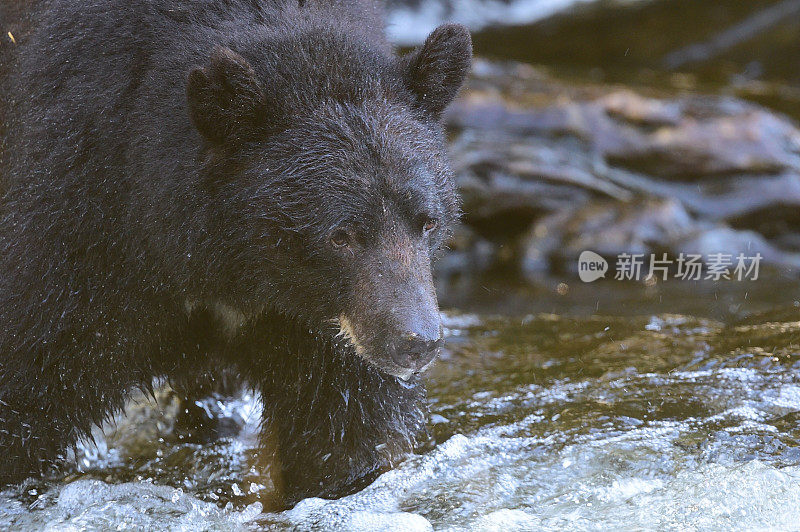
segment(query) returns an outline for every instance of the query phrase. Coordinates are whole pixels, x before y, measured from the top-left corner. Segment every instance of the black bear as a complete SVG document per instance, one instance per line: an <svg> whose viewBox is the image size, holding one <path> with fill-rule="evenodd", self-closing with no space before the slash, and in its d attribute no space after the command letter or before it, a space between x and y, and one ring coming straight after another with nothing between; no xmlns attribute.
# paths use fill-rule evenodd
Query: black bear
<svg viewBox="0 0 800 532"><path fill-rule="evenodd" d="M424 389L417 376L436 355L443 334L431 277L431 260L458 216L458 198L446 157L440 115L462 85L471 61L471 37L461 25L441 25L419 48L398 57L384 39L382 6L363 0L44 0L31 3L32 31L9 56L1 97L4 127L0 173L0 484L46 472L77 439L89 436L91 427L122 409L128 391L151 386L154 376L188 380L227 369L239 375L261 392L268 435L287 504L307 496L339 496L359 488L411 449L424 423Z"/></svg>

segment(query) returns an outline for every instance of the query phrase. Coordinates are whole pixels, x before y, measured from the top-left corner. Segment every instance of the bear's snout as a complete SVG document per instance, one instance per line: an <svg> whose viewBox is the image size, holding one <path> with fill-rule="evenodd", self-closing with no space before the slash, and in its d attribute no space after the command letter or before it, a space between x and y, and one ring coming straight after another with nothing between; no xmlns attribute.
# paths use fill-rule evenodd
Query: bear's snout
<svg viewBox="0 0 800 532"><path fill-rule="evenodd" d="M424 371L436 357L444 344L443 329L437 306L434 299L429 305L422 305L411 312L391 313L384 312L370 315L368 319L350 319L344 315L340 315L339 322L342 335L348 339L358 355L388 374L407 380L413 375ZM399 310L394 306L393 311Z"/></svg>

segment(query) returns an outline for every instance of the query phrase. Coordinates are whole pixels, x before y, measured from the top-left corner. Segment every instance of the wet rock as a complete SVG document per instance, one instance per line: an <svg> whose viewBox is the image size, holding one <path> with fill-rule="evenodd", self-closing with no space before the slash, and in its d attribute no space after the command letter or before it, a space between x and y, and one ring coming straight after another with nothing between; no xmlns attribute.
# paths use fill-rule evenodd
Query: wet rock
<svg viewBox="0 0 800 532"><path fill-rule="evenodd" d="M689 233L668 244L668 248L674 253L699 254L706 256L716 253L722 253L729 254L735 257L741 254L745 256L753 256L758 252L765 262L789 268L796 271L800 266L800 254L787 252L774 246L761 235L753 231L737 230L722 225Z"/></svg>
<svg viewBox="0 0 800 532"><path fill-rule="evenodd" d="M663 248L667 242L680 242L683 236L702 232L706 228L703 223L693 219L680 203L674 200L642 199L632 202L591 201L576 209L556 213L537 222L522 242L524 252L522 266L526 272L547 270L551 264L569 261L572 266L582 250L591 250L603 256L611 258L623 253L648 253L658 248Z"/></svg>
<svg viewBox="0 0 800 532"><path fill-rule="evenodd" d="M681 254L709 256L720 253L737 257L740 253L749 258L760 252L763 262L795 269L800 268L800 255L779 249L755 231L736 230L726 226L693 218L680 202L674 199L640 199L630 203L594 201L574 210L556 213L537 222L521 242L521 268L526 274L535 276L553 269L575 271L579 254L585 250L594 251L613 263L622 253L648 255L652 253L667 253L673 260Z"/></svg>
<svg viewBox="0 0 800 532"><path fill-rule="evenodd" d="M458 182L464 198L464 220L470 231L486 242L508 249L503 253L483 254L482 270L487 259L510 261L527 274L549 271L588 248L609 256L624 252L761 253L766 262L794 268L800 266L796 252L800 251L796 208L800 203L800 130L792 120L754 104L726 96L637 92L629 88L583 83L566 84L533 67L478 61L464 97L451 108L446 118L453 134L451 150Z"/></svg>
<svg viewBox="0 0 800 532"><path fill-rule="evenodd" d="M569 208L577 202L582 204L595 194L623 200L630 198L630 193L611 182L599 178L590 171L592 161L578 147L562 141L548 142L545 138L532 145L512 133L500 131L480 132L470 131L464 133L453 146L458 182L463 197L465 222L481 234L493 239L509 239L526 230L533 221L549 213Z"/></svg>
<svg viewBox="0 0 800 532"><path fill-rule="evenodd" d="M627 104L626 111L636 113L627 122L638 126L627 138L627 143L608 147L603 154L610 163L659 177L695 180L723 174L756 173L769 174L800 167L800 133L791 122L768 111L740 101L711 98L697 98L670 105L674 113L681 113L680 118L668 123L646 128L662 117L659 111L667 105L660 102L641 102L642 97L629 93L613 93L610 101ZM608 98L596 102L609 114Z"/></svg>

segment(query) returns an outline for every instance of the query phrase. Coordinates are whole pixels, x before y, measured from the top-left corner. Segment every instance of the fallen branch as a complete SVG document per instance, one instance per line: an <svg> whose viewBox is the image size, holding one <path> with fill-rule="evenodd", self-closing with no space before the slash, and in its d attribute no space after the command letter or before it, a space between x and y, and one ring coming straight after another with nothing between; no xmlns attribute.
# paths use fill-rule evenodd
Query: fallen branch
<svg viewBox="0 0 800 532"><path fill-rule="evenodd" d="M787 18L800 13L800 0L785 0L752 15L741 22L727 29L706 42L690 45L665 56L662 62L665 67L671 70L679 69L689 64L707 61L716 57L725 51L751 39L759 34L783 21Z"/></svg>

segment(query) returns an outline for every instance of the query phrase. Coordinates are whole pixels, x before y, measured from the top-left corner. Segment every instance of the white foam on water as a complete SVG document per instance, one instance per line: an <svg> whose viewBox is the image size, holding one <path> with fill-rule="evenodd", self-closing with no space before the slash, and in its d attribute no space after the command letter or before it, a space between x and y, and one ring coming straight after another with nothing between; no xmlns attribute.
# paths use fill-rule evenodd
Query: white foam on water
<svg viewBox="0 0 800 532"><path fill-rule="evenodd" d="M773 397L771 402L775 406L792 410L800 410L800 386L793 384L786 384L781 387L778 393L777 397Z"/></svg>
<svg viewBox="0 0 800 532"><path fill-rule="evenodd" d="M257 503L240 510L223 509L176 489L144 482L114 485L96 480L78 480L42 495L32 512L8 493L0 494L0 527L26 530L139 529L215 530L268 527L358 531L391 530L501 530L558 529L593 530L613 528L683 528L702 531L723 528L796 528L800 520L800 467L778 467L755 460L743 463L709 463L699 465L679 443L682 436L703 420L663 421L621 432L612 430L581 435L565 446L554 436L530 437L506 436L535 428L542 418L533 415L513 423L482 429L469 436L457 434L426 455L413 457L360 492L338 500L306 499L290 511L263 515Z"/></svg>
<svg viewBox="0 0 800 532"><path fill-rule="evenodd" d="M796 527L800 520L800 467L780 468L757 461L727 465L711 463L698 466L678 443L687 425L680 422L665 422L657 426L640 428L626 432L589 436L558 451L553 448L554 438L503 437L508 427L489 428L471 436L456 435L428 455L413 458L394 471L388 472L360 493L335 501L307 500L291 511L271 516L268 523L305 528L318 526L327 530L380 530L384 523L408 523L409 530L425 530L429 523L437 530L559 530L566 526L577 530L679 528L694 530L730 528ZM414 514L427 520L414 521Z"/></svg>
<svg viewBox="0 0 800 532"><path fill-rule="evenodd" d="M200 501L179 489L142 482L113 485L97 480L77 480L58 489L56 495L50 494L50 501L33 511L22 511L11 514L0 513L0 528L20 530L122 530L126 529L143 530L183 530L188 531L211 530L229 530L234 526L242 526L259 516L262 509L260 503L254 503L242 510L221 509L212 503ZM6 507L4 493L0 498L0 507Z"/></svg>

